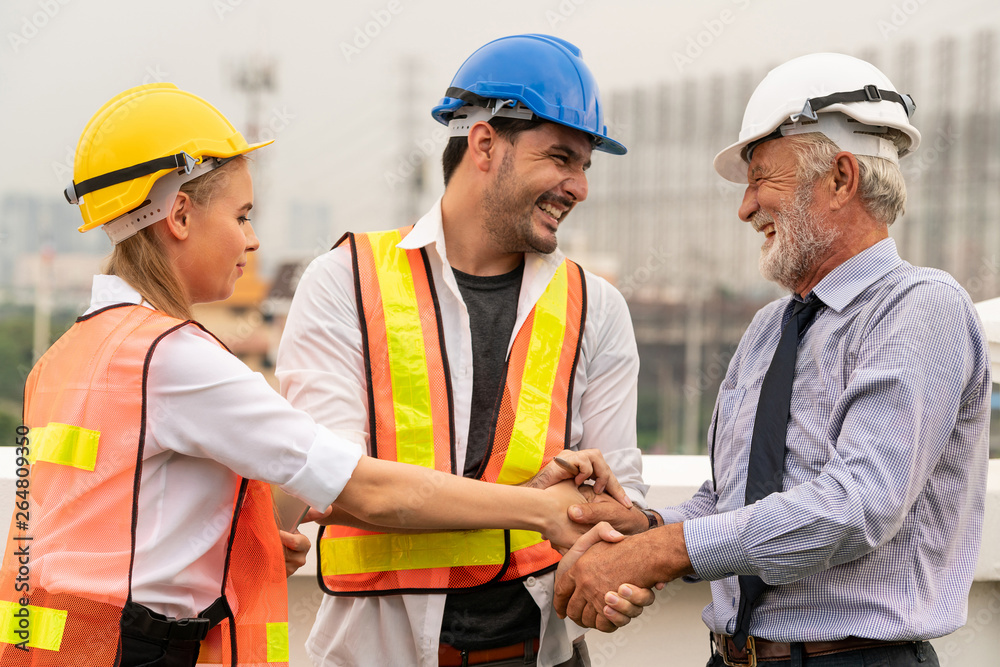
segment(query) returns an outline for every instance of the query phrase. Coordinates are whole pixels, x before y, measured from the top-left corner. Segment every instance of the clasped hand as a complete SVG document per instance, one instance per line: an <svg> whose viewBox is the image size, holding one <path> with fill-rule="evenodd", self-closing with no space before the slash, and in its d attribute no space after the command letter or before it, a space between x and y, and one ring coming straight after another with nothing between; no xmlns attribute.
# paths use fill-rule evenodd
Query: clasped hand
<svg viewBox="0 0 1000 667"><path fill-rule="evenodd" d="M623 616L633 617L641 613L641 607L652 603L652 590L680 576L693 573L684 542L682 523L670 524L633 536L614 535L610 525L602 523L591 530L565 556L557 569L554 606L560 617L568 617L584 627L595 627L603 631L613 631L615 627L628 622ZM621 596L627 597L624 586L630 590L632 607L618 605Z"/></svg>
<svg viewBox="0 0 1000 667"><path fill-rule="evenodd" d="M575 581L577 561L592 549L595 554L624 539L623 533L632 534L646 530L648 519L630 500L612 473L598 450L582 450L561 452L560 458L580 469L576 477L564 466L552 461L525 485L544 488L558 481L563 482L551 487L547 491L562 493L569 501L568 516L572 521L567 531L570 539L580 536L565 553L556 574L558 582ZM600 601L595 599L584 605L571 604L569 616L584 627L595 627L604 632L611 632L628 623L656 598L650 586L645 588L627 583L600 590ZM561 552L568 546L560 535L546 535ZM572 485L578 485L592 477L595 481L592 486L580 486L578 491L567 482L572 478ZM566 616L565 603L563 609L556 608L562 617ZM583 600L582 595L573 599Z"/></svg>

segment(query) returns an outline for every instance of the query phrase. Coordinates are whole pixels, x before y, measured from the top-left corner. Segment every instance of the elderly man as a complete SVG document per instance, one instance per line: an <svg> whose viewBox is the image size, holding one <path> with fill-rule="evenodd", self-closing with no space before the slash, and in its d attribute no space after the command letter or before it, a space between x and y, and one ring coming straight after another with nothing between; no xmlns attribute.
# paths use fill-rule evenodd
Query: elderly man
<svg viewBox="0 0 1000 667"><path fill-rule="evenodd" d="M626 148L607 136L596 82L574 45L545 35L520 35L493 40L468 58L431 114L452 131L443 156L445 194L417 224L398 230L353 235L313 263L298 286L278 356L277 374L287 398L332 430L367 445L369 454L503 484L521 483L566 449L598 449L634 501L641 502L645 491L635 433L637 352L625 299L604 280L581 269L557 250L557 231L588 194L587 173L593 150L622 155ZM583 665L587 657L582 628L557 618L552 608L553 571L560 557L537 533L492 531L442 534L387 534L341 514L319 539L320 584L326 593L306 649L317 664L379 667L494 664ZM633 506L615 526L632 533L648 528L652 519ZM429 490L413 489L415 503Z"/></svg>
<svg viewBox="0 0 1000 667"><path fill-rule="evenodd" d="M987 464L990 381L984 334L967 293L945 272L912 266L900 258L887 229L905 207L905 187L897 159L916 148L920 136L909 122L915 106L874 66L846 55L817 54L792 60L769 73L749 100L739 141L717 155L714 166L725 179L748 182L739 217L764 235L759 267L763 275L792 292L759 311L741 341L720 389L709 437L713 476L689 502L660 511L667 525L614 544L599 543L574 562L576 554L561 565L555 606L571 617L591 624L623 581L647 587L688 574L712 582L712 603L702 612L715 648L709 665L736 664L803 665L938 664L929 639L950 633L965 623L968 594L980 544ZM583 522L615 516L611 505L578 507Z"/></svg>

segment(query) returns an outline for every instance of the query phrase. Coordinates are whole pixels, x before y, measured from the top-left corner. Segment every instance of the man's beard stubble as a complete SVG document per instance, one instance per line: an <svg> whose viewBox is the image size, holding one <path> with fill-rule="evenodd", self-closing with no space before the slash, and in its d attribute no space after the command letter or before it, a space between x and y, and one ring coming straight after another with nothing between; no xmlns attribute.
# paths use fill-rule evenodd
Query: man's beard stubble
<svg viewBox="0 0 1000 667"><path fill-rule="evenodd" d="M759 269L763 278L777 283L793 292L800 288L808 274L814 270L839 237L839 230L825 225L823 220L814 218L809 210L813 200L811 185L804 184L797 189L794 200L790 205L773 216L761 210L754 215L752 223L758 231L769 224L774 224L776 233L770 248L761 250Z"/></svg>
<svg viewBox="0 0 1000 667"><path fill-rule="evenodd" d="M557 242L538 237L533 230L532 214L537 200L531 198L531 193L519 188L514 175L512 154L508 151L499 166L495 182L484 192L482 205L485 229L498 250L507 253L532 253L549 254L557 248Z"/></svg>

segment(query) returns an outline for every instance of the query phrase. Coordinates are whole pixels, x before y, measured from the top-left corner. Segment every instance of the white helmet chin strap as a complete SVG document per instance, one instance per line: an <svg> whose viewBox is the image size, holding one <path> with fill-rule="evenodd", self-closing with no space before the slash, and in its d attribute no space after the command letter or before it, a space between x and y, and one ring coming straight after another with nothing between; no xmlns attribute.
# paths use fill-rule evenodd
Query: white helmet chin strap
<svg viewBox="0 0 1000 667"><path fill-rule="evenodd" d="M103 225L103 229L115 245L134 235L144 228L164 219L172 206L182 185L219 167L229 160L210 157L205 157L188 172L184 169L173 171L157 179L143 204L137 208Z"/></svg>
<svg viewBox="0 0 1000 667"><path fill-rule="evenodd" d="M535 118L534 113L528 108L515 100L509 100L495 99L493 108L468 105L461 107L455 114L448 124L450 137L467 136L472 126L476 123L482 121L488 121L494 117L505 117L526 120Z"/></svg>
<svg viewBox="0 0 1000 667"><path fill-rule="evenodd" d="M888 130L887 126L878 126L866 125L840 113L818 113L815 121L798 114L795 121L790 120L778 127L782 137L817 132L824 134L842 150L859 155L870 156L888 160L897 165L899 161L897 148L893 142L879 135L884 135Z"/></svg>

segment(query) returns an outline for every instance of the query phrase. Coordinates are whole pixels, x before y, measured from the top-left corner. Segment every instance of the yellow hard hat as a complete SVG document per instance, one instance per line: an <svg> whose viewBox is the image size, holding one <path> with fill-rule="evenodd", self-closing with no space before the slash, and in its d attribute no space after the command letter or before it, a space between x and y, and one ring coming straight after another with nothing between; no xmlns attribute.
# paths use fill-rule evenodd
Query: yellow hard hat
<svg viewBox="0 0 1000 667"><path fill-rule="evenodd" d="M209 158L231 158L267 145L274 140L250 145L221 112L202 98L182 90L169 83L154 83L129 89L111 99L90 119L78 143L74 165L74 181L64 190L67 201L80 205L84 223L78 230L84 232L116 219L143 205L157 179L169 173L183 171L190 175L197 163Z"/></svg>

